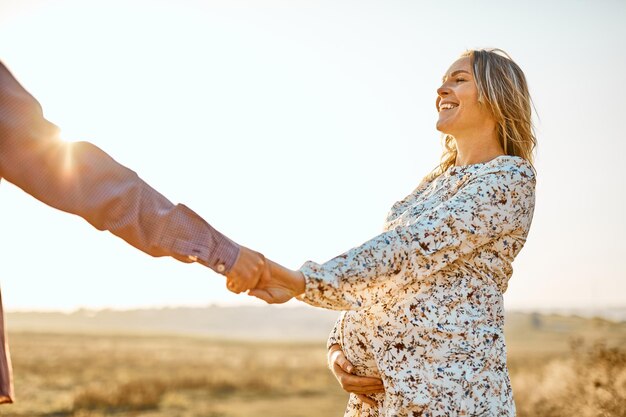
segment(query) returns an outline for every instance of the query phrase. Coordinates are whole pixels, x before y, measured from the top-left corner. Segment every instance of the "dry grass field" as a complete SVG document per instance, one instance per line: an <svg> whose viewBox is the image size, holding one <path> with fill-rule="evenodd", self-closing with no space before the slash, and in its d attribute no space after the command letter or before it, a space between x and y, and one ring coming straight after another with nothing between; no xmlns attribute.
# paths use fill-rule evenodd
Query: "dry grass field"
<svg viewBox="0 0 626 417"><path fill-rule="evenodd" d="M287 342L229 341L210 338L160 335L78 334L15 332L10 335L17 396L17 404L0 407L0 415L8 417L94 417L98 416L193 417L237 417L252 416L285 417L341 416L347 396L339 387L325 367L325 353L323 342ZM519 314L507 319L508 356L518 413L520 417L626 416L626 323L614 323L602 320Z"/></svg>
<svg viewBox="0 0 626 417"><path fill-rule="evenodd" d="M337 415L342 408L346 397L334 384L331 375L325 370L325 354L321 344L302 344L233 342L194 338L157 336L88 335L12 334L11 338L18 402L0 411L3 416L88 416L92 417L105 415L166 417L270 416L283 417Z"/></svg>

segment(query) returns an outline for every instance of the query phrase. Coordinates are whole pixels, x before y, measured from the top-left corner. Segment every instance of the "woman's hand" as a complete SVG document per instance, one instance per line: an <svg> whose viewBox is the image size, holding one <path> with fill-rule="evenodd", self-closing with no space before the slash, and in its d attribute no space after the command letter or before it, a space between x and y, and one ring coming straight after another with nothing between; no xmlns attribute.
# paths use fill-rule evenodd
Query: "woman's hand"
<svg viewBox="0 0 626 417"><path fill-rule="evenodd" d="M292 298L304 293L305 289L305 278L301 272L288 269L270 260L266 260L266 268L269 268L269 273L263 273L255 288L251 289L248 293L248 295L257 297L271 304L280 303L284 303Z"/></svg>
<svg viewBox="0 0 626 417"><path fill-rule="evenodd" d="M368 377L358 376L353 374L354 368L352 364L348 361L339 345L335 344L330 347L328 351L328 364L330 369L333 373L341 386L346 392L355 394L360 400L373 407L376 406L376 402L367 395L371 394L384 392L384 387L381 379L372 377Z"/></svg>

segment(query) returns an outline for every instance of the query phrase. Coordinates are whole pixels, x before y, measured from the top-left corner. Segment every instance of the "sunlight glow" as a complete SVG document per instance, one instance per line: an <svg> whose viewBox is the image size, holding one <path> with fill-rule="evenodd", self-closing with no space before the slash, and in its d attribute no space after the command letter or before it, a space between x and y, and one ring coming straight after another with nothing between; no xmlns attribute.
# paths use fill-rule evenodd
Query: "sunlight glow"
<svg viewBox="0 0 626 417"><path fill-rule="evenodd" d="M63 148L64 155L63 160L63 171L65 178L75 174L74 168L73 147L74 144L71 142L65 142Z"/></svg>

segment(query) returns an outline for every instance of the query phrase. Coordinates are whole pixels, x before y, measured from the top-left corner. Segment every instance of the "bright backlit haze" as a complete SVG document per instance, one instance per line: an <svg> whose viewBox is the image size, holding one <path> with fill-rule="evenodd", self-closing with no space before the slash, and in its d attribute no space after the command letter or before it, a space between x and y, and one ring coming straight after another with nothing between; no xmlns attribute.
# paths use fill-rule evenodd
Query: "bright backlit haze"
<svg viewBox="0 0 626 417"><path fill-rule="evenodd" d="M537 194L535 214L528 241L516 261L505 301L506 308L599 307L626 305L626 175L622 167L626 149L624 119L626 83L621 75L626 67L626 3L619 1L490 2L338 1L237 0L211 1L67 1L0 0L0 58L42 105L47 119L61 127L64 139L92 141L173 201L186 204L229 237L293 269L310 259L322 262L379 234L389 207L409 193L438 161L441 149L434 98L444 72L465 48L498 47L507 51L525 72L538 113ZM170 258L153 259L106 232L98 232L80 218L49 208L3 180L0 190L2 204L0 281L7 310L136 307L251 302L249 298L228 293L222 277L201 266L182 264Z"/></svg>

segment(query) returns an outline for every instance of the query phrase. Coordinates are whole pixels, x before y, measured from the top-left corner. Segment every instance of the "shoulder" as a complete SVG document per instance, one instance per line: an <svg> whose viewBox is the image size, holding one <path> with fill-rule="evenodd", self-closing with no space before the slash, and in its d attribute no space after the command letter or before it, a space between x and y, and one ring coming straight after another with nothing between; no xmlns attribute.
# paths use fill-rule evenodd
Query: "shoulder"
<svg viewBox="0 0 626 417"><path fill-rule="evenodd" d="M485 164L476 173L476 179L480 181L511 182L528 182L532 183L536 182L536 173L535 169L529 161L521 157L509 155L504 155Z"/></svg>

